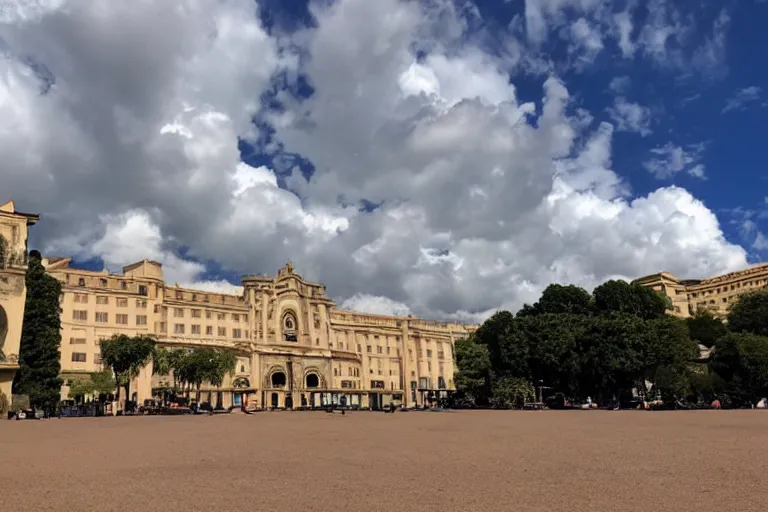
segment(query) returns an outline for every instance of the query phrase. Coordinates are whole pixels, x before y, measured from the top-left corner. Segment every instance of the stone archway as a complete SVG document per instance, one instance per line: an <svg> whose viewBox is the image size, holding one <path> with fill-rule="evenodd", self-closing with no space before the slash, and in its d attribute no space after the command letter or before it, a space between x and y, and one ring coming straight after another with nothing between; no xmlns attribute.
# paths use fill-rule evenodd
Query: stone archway
<svg viewBox="0 0 768 512"><path fill-rule="evenodd" d="M270 384L272 388L282 388L286 387L287 381L286 375L283 371L279 370L274 372L270 376Z"/></svg>
<svg viewBox="0 0 768 512"><path fill-rule="evenodd" d="M305 387L309 389L316 388L320 387L320 378L317 373L311 372L306 375L305 380Z"/></svg>
<svg viewBox="0 0 768 512"><path fill-rule="evenodd" d="M2 352L6 339L9 327L8 322L8 318L5 310L1 304L0 307L0 352Z"/></svg>

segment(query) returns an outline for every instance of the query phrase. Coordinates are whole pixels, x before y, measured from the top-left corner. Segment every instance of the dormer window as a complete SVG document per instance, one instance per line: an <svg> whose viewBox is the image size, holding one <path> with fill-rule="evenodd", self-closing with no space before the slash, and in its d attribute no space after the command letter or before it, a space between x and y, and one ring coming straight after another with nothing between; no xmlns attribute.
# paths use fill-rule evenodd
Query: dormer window
<svg viewBox="0 0 768 512"><path fill-rule="evenodd" d="M85 285L85 279L83 278L79 278L78 282L78 286L84 287Z"/></svg>

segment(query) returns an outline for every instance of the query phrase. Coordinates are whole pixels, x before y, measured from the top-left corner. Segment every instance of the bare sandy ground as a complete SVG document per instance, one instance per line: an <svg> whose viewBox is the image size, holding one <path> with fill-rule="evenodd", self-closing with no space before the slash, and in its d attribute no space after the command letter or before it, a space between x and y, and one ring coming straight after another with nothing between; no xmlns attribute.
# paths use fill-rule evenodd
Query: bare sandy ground
<svg viewBox="0 0 768 512"><path fill-rule="evenodd" d="M768 511L768 411L633 412L487 412L354 413L346 415L306 412L284 412L226 416L106 418L0 422L0 511L51 511L263 511L408 512L561 511L657 511Z"/></svg>

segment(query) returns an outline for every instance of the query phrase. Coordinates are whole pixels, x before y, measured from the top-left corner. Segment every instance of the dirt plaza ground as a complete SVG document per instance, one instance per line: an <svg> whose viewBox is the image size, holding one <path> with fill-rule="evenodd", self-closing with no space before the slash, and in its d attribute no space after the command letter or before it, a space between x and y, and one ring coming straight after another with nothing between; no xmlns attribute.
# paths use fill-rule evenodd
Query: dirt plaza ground
<svg viewBox="0 0 768 512"><path fill-rule="evenodd" d="M94 418L0 422L0 511L218 511L442 511L644 511L768 511L768 411L614 412L610 411L532 412L463 411L449 412L352 413L345 416L315 412L286 412L187 417Z"/></svg>

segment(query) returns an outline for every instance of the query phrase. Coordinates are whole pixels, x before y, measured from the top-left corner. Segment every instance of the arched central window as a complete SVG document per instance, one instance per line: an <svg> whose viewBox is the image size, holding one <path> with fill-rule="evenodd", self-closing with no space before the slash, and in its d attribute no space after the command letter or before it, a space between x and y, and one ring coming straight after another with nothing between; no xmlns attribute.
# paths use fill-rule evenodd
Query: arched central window
<svg viewBox="0 0 768 512"><path fill-rule="evenodd" d="M288 312L284 315L283 322L283 326L285 331L293 331L297 329L297 322L295 317L292 312Z"/></svg>
<svg viewBox="0 0 768 512"><path fill-rule="evenodd" d="M281 371L277 371L271 375L271 384L273 388L280 388L285 387L287 381L285 373Z"/></svg>
<svg viewBox="0 0 768 512"><path fill-rule="evenodd" d="M309 373L306 377L306 388L315 388L319 387L319 378L317 374L313 373Z"/></svg>
<svg viewBox="0 0 768 512"><path fill-rule="evenodd" d="M296 317L293 312L289 311L284 314L283 319L283 332L285 341L293 342L297 342L297 335L298 325Z"/></svg>

